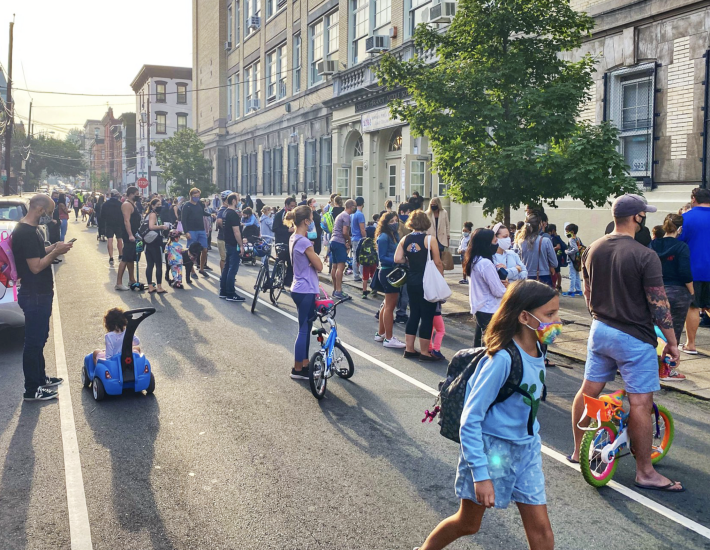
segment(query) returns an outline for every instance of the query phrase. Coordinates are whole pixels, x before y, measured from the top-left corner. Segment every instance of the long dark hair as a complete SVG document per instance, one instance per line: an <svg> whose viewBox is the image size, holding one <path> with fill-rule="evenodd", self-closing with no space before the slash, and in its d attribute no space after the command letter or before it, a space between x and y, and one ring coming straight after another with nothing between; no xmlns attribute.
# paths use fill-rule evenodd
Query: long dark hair
<svg viewBox="0 0 710 550"><path fill-rule="evenodd" d="M396 239L394 233L389 226L392 220L398 220L396 212L387 212L380 217L378 223L375 235L375 241L382 234L386 235L396 242Z"/></svg>
<svg viewBox="0 0 710 550"><path fill-rule="evenodd" d="M58 196L57 202L57 206L64 205L64 210L68 209L67 208L66 201L66 194L61 192Z"/></svg>
<svg viewBox="0 0 710 550"><path fill-rule="evenodd" d="M530 312L544 305L558 295L557 291L546 284L533 280L520 280L509 285L500 305L490 322L485 332L484 338L486 343L487 353L491 357L496 353L506 347L517 333L521 326L518 320L519 315L524 311Z"/></svg>
<svg viewBox="0 0 710 550"><path fill-rule="evenodd" d="M469 241L467 249L464 258L464 270L467 276L470 276L473 265L481 258L489 259L492 263L492 241L495 235L491 229L477 228L473 233Z"/></svg>

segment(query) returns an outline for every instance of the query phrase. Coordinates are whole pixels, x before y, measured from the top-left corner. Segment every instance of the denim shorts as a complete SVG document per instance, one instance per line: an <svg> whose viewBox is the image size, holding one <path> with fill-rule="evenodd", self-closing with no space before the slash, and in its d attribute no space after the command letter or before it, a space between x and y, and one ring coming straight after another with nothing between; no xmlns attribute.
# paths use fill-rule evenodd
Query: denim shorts
<svg viewBox="0 0 710 550"><path fill-rule="evenodd" d="M191 239L187 239L187 244L188 248L193 242L198 242L202 245L204 249L207 249L208 245L206 232L204 230L200 231L189 231Z"/></svg>
<svg viewBox="0 0 710 550"><path fill-rule="evenodd" d="M660 386L657 353L655 347L623 332L594 319L592 324L587 346L587 356L584 379L594 382L609 382L614 380L617 368L620 372L627 392L640 394L649 393L660 390Z"/></svg>
<svg viewBox="0 0 710 550"><path fill-rule="evenodd" d="M541 440L539 434L528 443L518 443L483 434L484 451L488 459L488 469L490 478L494 486L496 508L507 508L511 501L524 504L539 505L546 505L545 481L542 467ZM478 503L475 497L475 490L472 471L460 452L455 488L457 497Z"/></svg>
<svg viewBox="0 0 710 550"><path fill-rule="evenodd" d="M336 242L331 241L330 246L331 251L332 263L335 264L342 263L346 263L348 257L346 245L342 243Z"/></svg>

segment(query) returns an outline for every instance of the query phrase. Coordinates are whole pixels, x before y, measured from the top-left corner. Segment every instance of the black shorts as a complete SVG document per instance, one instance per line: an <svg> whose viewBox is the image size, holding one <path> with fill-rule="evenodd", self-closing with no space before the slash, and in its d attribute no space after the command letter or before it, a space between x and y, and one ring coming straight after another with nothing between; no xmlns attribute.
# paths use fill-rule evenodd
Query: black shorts
<svg viewBox="0 0 710 550"><path fill-rule="evenodd" d="M122 261L130 263L136 261L136 243L129 240L125 238L123 248Z"/></svg>
<svg viewBox="0 0 710 550"><path fill-rule="evenodd" d="M710 282L702 281L693 281L694 293L694 298L691 307L703 309L710 309Z"/></svg>
<svg viewBox="0 0 710 550"><path fill-rule="evenodd" d="M109 224L106 224L104 235L108 238L122 238L124 228L121 226Z"/></svg>

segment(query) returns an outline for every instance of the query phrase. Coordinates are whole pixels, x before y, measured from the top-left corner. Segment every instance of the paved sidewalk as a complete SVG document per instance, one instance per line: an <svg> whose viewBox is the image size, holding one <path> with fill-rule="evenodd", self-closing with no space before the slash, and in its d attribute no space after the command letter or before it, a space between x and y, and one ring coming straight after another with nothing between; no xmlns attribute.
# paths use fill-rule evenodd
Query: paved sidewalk
<svg viewBox="0 0 710 550"><path fill-rule="evenodd" d="M587 310L583 297L561 297L561 317L565 326L561 335L550 348L552 352L568 360L568 366L582 369L586 358L587 350L586 346L592 319ZM688 394L704 400L710 400L710 329L701 327L698 332L696 342L699 354L694 356L681 353L680 371L688 377L685 381L671 382L661 382L662 388ZM462 268L458 264L454 270L444 273L453 295L442 309L442 315L449 317L459 317L467 322L471 322L468 295L468 285L458 284L462 277ZM344 288L355 300L360 300L362 283L355 283L352 276L344 276ZM321 282L326 284L330 292L330 278L327 272L320 275ZM563 288L567 288L569 284L567 278L563 282Z"/></svg>

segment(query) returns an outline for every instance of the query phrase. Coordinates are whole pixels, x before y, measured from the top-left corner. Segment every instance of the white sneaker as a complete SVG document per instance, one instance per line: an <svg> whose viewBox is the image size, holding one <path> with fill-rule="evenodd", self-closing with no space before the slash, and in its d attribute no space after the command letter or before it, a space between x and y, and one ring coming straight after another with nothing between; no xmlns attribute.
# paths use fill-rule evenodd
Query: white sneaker
<svg viewBox="0 0 710 550"><path fill-rule="evenodd" d="M382 342L385 341L385 336L378 333L376 333L374 337L374 341L378 342Z"/></svg>
<svg viewBox="0 0 710 550"><path fill-rule="evenodd" d="M399 349L406 348L406 344L400 341L395 337L394 336L390 339L384 339L383 343L383 347L391 348L395 348Z"/></svg>
<svg viewBox="0 0 710 550"><path fill-rule="evenodd" d="M115 290L122 291L129 291L130 289L130 288L124 285L115 285Z"/></svg>

